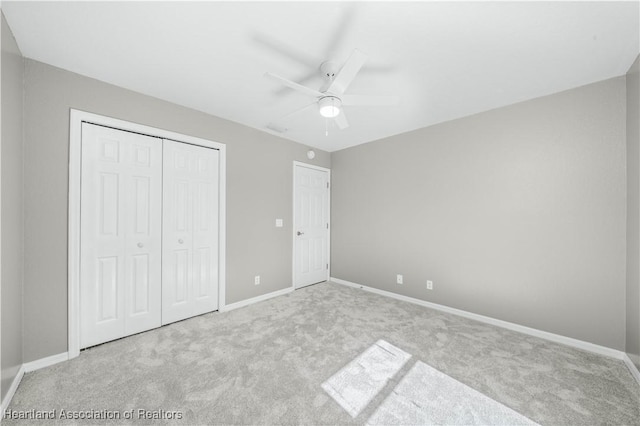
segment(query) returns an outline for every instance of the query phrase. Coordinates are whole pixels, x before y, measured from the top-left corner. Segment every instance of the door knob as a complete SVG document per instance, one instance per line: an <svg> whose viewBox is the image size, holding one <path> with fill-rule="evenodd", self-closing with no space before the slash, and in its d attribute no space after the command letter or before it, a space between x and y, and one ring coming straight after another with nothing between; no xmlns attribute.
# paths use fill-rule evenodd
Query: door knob
<svg viewBox="0 0 640 426"><path fill-rule="evenodd" d="M140 242L137 244L138 248L143 248L144 244L143 246L143 243Z"/></svg>
<svg viewBox="0 0 640 426"><path fill-rule="evenodd" d="M304 234L304 232L297 231L297 235L299 236Z"/></svg>
<svg viewBox="0 0 640 426"><path fill-rule="evenodd" d="M180 239L178 240L179 244L183 244L184 242L184 240L182 239Z"/></svg>

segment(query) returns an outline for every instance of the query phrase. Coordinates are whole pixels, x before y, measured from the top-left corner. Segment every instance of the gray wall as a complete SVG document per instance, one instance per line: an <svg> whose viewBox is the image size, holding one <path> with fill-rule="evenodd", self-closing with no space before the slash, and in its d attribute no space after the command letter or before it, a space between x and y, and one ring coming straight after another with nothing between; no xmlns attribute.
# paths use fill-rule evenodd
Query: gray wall
<svg viewBox="0 0 640 426"><path fill-rule="evenodd" d="M24 62L10 29L2 13L1 21L2 41L1 99L2 141L1 168L1 190L2 194L1 213L1 285L1 339L1 397L4 398L23 361L22 310L23 262L23 204L22 199L23 187L22 122L23 96L23 80Z"/></svg>
<svg viewBox="0 0 640 426"><path fill-rule="evenodd" d="M627 138L627 260L626 305L626 352L635 365L640 369L640 63L640 55L630 69L626 76L627 118L626 134Z"/></svg>
<svg viewBox="0 0 640 426"><path fill-rule="evenodd" d="M625 344L625 266L626 198L625 153L625 78L620 77L332 153L332 276L350 281L621 350ZM404 285L396 285L396 274L404 274ZM426 291L426 279L434 280L434 290Z"/></svg>
<svg viewBox="0 0 640 426"><path fill-rule="evenodd" d="M25 163L25 221L24 356L26 362L67 351L67 219L68 183L69 109L74 108L217 141L227 145L227 304L291 286L292 230L292 161L297 160L330 167L329 153L316 150L316 158L310 162L306 156L307 147L247 127L30 60L25 61ZM285 227L275 228L275 218L283 218ZM254 286L253 276L260 274L260 286Z"/></svg>
<svg viewBox="0 0 640 426"><path fill-rule="evenodd" d="M228 150L227 199L227 304L291 286L291 162L296 159L332 168L332 276L619 349L625 348L625 268L626 198L625 155L625 77L618 78L419 130L331 154L319 151L315 161L306 160L307 147L231 122L26 59L24 82L24 216L24 362L67 351L67 217L69 108L75 108L226 143ZM285 228L274 228L274 218L284 218ZM404 274L405 285L394 284L397 273ZM427 278L435 281L434 291L424 289ZM261 286L253 286L254 274L263 277Z"/></svg>

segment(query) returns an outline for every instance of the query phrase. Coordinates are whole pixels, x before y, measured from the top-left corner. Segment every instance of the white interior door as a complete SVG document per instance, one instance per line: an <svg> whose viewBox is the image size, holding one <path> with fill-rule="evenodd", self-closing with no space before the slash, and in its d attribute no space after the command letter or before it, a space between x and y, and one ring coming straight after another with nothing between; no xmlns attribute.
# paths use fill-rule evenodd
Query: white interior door
<svg viewBox="0 0 640 426"><path fill-rule="evenodd" d="M218 150L165 140L163 151L164 160L163 191L164 204L163 217L163 270L162 323L166 324L218 309L218 259L219 155Z"/></svg>
<svg viewBox="0 0 640 426"><path fill-rule="evenodd" d="M81 347L87 347L160 326L161 320L161 245L162 147L159 139L91 124L82 123L81 212L80 296L81 300Z"/></svg>
<svg viewBox="0 0 640 426"><path fill-rule="evenodd" d="M298 288L327 280L329 272L329 170L297 164L294 167L294 286Z"/></svg>

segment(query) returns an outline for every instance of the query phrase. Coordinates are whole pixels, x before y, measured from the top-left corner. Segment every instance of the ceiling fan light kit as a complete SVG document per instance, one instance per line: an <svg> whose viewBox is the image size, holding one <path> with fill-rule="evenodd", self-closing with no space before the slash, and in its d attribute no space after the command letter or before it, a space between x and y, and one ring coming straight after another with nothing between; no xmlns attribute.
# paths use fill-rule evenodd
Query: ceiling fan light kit
<svg viewBox="0 0 640 426"><path fill-rule="evenodd" d="M321 98L318 102L320 115L326 118L334 118L340 114L341 100L334 96L328 96Z"/></svg>

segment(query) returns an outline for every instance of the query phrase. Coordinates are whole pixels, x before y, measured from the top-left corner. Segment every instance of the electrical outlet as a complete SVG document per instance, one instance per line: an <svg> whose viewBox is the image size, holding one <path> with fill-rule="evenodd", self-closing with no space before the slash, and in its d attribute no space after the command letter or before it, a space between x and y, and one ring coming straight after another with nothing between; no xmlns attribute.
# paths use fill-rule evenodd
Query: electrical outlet
<svg viewBox="0 0 640 426"><path fill-rule="evenodd" d="M397 284L403 284L403 275L398 274L397 277Z"/></svg>
<svg viewBox="0 0 640 426"><path fill-rule="evenodd" d="M275 224L276 227L283 227L283 219L276 219Z"/></svg>
<svg viewBox="0 0 640 426"><path fill-rule="evenodd" d="M260 283L260 276L258 275L254 277L254 283L255 285L259 285Z"/></svg>
<svg viewBox="0 0 640 426"><path fill-rule="evenodd" d="M427 280L426 286L428 290L433 290L433 281L429 280Z"/></svg>

